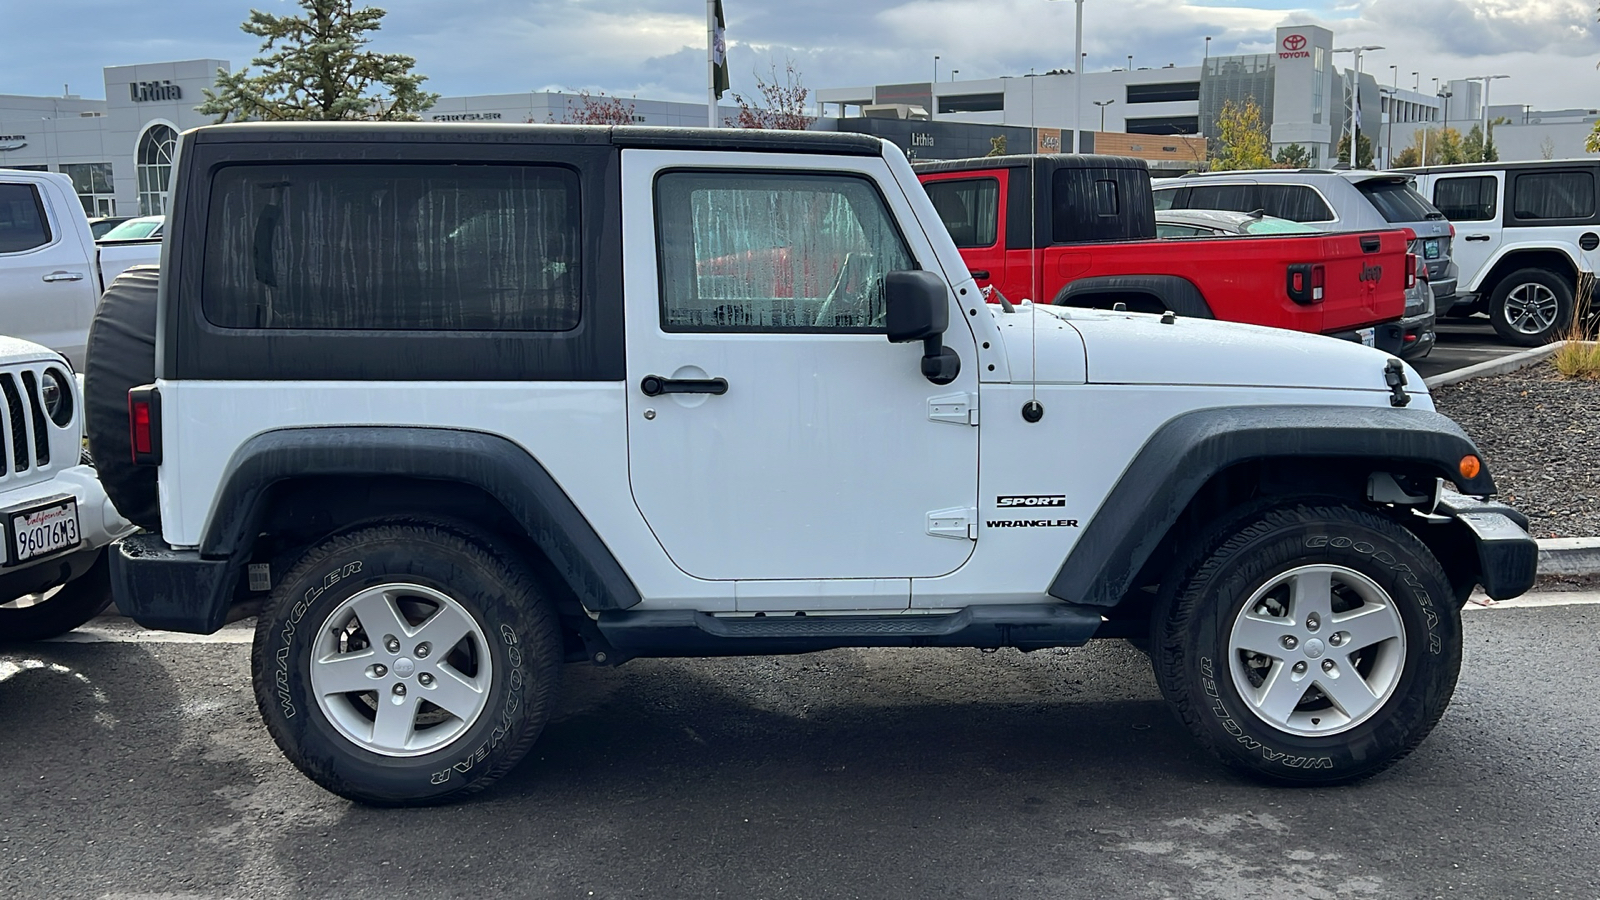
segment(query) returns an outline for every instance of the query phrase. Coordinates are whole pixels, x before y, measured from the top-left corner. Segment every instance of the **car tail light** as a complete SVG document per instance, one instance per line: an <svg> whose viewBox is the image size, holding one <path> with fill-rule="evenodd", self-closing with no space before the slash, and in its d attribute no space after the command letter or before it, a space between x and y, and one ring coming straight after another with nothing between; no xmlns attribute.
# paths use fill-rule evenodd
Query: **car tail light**
<svg viewBox="0 0 1600 900"><path fill-rule="evenodd" d="M1449 231L1448 236L1453 239L1456 235L1456 229L1453 223L1448 223Z"/></svg>
<svg viewBox="0 0 1600 900"><path fill-rule="evenodd" d="M135 464L159 466L161 462L161 422L160 397L158 389L151 384L131 389L128 395L129 428L132 459Z"/></svg>
<svg viewBox="0 0 1600 900"><path fill-rule="evenodd" d="M1405 288L1409 290L1415 287L1417 278L1419 258L1415 253L1407 253Z"/></svg>
<svg viewBox="0 0 1600 900"><path fill-rule="evenodd" d="M1325 266L1318 264L1291 264L1287 271L1287 293L1294 302L1304 305L1322 301L1324 297L1325 279Z"/></svg>

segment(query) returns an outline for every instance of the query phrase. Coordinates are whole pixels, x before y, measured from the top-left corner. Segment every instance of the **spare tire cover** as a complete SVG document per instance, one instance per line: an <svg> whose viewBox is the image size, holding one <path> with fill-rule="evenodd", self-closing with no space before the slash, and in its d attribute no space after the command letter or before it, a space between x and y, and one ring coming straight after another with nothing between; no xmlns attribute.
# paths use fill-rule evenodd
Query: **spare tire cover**
<svg viewBox="0 0 1600 900"><path fill-rule="evenodd" d="M145 529L160 530L160 520L156 467L134 465L128 419L128 390L154 382L159 266L132 266L117 276L101 298L88 332L85 379L85 430L100 481L120 514Z"/></svg>

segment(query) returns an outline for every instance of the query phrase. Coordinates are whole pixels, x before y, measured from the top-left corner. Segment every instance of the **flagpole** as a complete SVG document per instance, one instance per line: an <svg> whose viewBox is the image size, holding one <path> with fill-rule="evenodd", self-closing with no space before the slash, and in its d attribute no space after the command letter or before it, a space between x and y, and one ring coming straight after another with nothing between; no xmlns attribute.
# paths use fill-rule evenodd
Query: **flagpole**
<svg viewBox="0 0 1600 900"><path fill-rule="evenodd" d="M715 49L716 33L715 8L716 0L707 0L706 6L707 26L707 72L708 128L718 127L717 116L716 76Z"/></svg>

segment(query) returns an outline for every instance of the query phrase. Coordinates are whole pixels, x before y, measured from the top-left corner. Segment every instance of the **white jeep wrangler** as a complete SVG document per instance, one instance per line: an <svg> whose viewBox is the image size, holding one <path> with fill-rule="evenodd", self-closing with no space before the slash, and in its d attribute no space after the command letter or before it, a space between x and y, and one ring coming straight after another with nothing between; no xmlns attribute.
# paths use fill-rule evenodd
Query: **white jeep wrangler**
<svg viewBox="0 0 1600 900"><path fill-rule="evenodd" d="M64 356L30 341L0 336L0 545L0 642L39 640L68 632L100 613L111 601L108 560L104 548L131 528L106 496L93 467L83 460L83 409L78 382Z"/></svg>
<svg viewBox="0 0 1600 900"><path fill-rule="evenodd" d="M1374 774L1416 747L1446 709L1461 661L1460 607L1476 584L1503 598L1532 584L1536 550L1518 513L1485 500L1495 488L1471 441L1432 407L1411 369L1377 351L1325 338L1178 317L985 303L902 153L886 142L856 135L548 126L248 124L202 128L183 135L160 296L112 292L99 314L122 350L88 354L108 410L129 387L132 435L113 435L145 469L121 462L113 497L149 532L123 541L113 569L117 603L146 625L208 633L222 625L232 604L270 590L252 653L257 701L271 734L295 765L328 790L374 804L434 802L484 788L521 759L550 714L563 661L615 665L635 657L793 653L844 647L1064 647L1119 636L1148 646L1161 689L1196 737L1229 764L1281 783L1332 783Z"/></svg>

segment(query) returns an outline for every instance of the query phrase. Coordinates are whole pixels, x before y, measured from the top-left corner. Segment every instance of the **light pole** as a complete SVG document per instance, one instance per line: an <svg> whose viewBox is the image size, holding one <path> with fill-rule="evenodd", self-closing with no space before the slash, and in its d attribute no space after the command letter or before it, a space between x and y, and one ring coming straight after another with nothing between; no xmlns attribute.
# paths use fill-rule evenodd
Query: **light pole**
<svg viewBox="0 0 1600 900"><path fill-rule="evenodd" d="M1127 71L1133 71L1133 57L1130 53L1127 57Z"/></svg>
<svg viewBox="0 0 1600 900"><path fill-rule="evenodd" d="M1073 153L1078 151L1078 133L1081 129L1082 83L1084 54L1083 49L1083 0L1074 0L1076 9L1075 30L1075 50L1074 57L1076 65L1074 76L1074 86L1075 94L1073 112Z"/></svg>
<svg viewBox="0 0 1600 900"><path fill-rule="evenodd" d="M1095 106L1099 107L1100 111L1100 131L1104 133L1105 123L1105 107L1116 103L1115 99L1102 100L1092 101Z"/></svg>
<svg viewBox="0 0 1600 900"><path fill-rule="evenodd" d="M1362 53L1369 51L1382 50L1386 47L1375 45L1364 45L1359 47L1345 48L1334 48L1333 53L1350 52L1354 54L1354 75L1352 87L1350 144L1350 168L1358 168L1359 154L1359 115L1360 107L1359 96Z"/></svg>
<svg viewBox="0 0 1600 900"><path fill-rule="evenodd" d="M952 69L951 74L951 80L953 83L956 79L956 77L959 73L959 69Z"/></svg>
<svg viewBox="0 0 1600 900"><path fill-rule="evenodd" d="M1420 91L1420 76L1419 72L1414 72L1410 73L1414 76L1414 91Z"/></svg>
<svg viewBox="0 0 1600 900"><path fill-rule="evenodd" d="M929 121L935 121L938 110L937 90L938 70L938 64L941 57L938 55L933 55L933 80L930 86L930 103L932 108L928 112Z"/></svg>
<svg viewBox="0 0 1600 900"><path fill-rule="evenodd" d="M1481 161L1488 161L1488 156L1490 144L1489 97L1490 81L1495 80L1510 78L1510 75L1496 75L1474 76L1474 78L1483 82L1482 114L1482 134Z"/></svg>
<svg viewBox="0 0 1600 900"><path fill-rule="evenodd" d="M1209 45L1212 39L1212 36L1205 36L1205 55L1204 57L1207 61L1209 58Z"/></svg>
<svg viewBox="0 0 1600 900"><path fill-rule="evenodd" d="M1384 143L1385 151L1383 161L1384 167L1390 167L1392 158L1392 143L1393 129L1396 113L1396 97L1398 92L1398 88L1384 89L1380 88L1380 95L1388 97L1388 122L1380 122L1384 129Z"/></svg>

